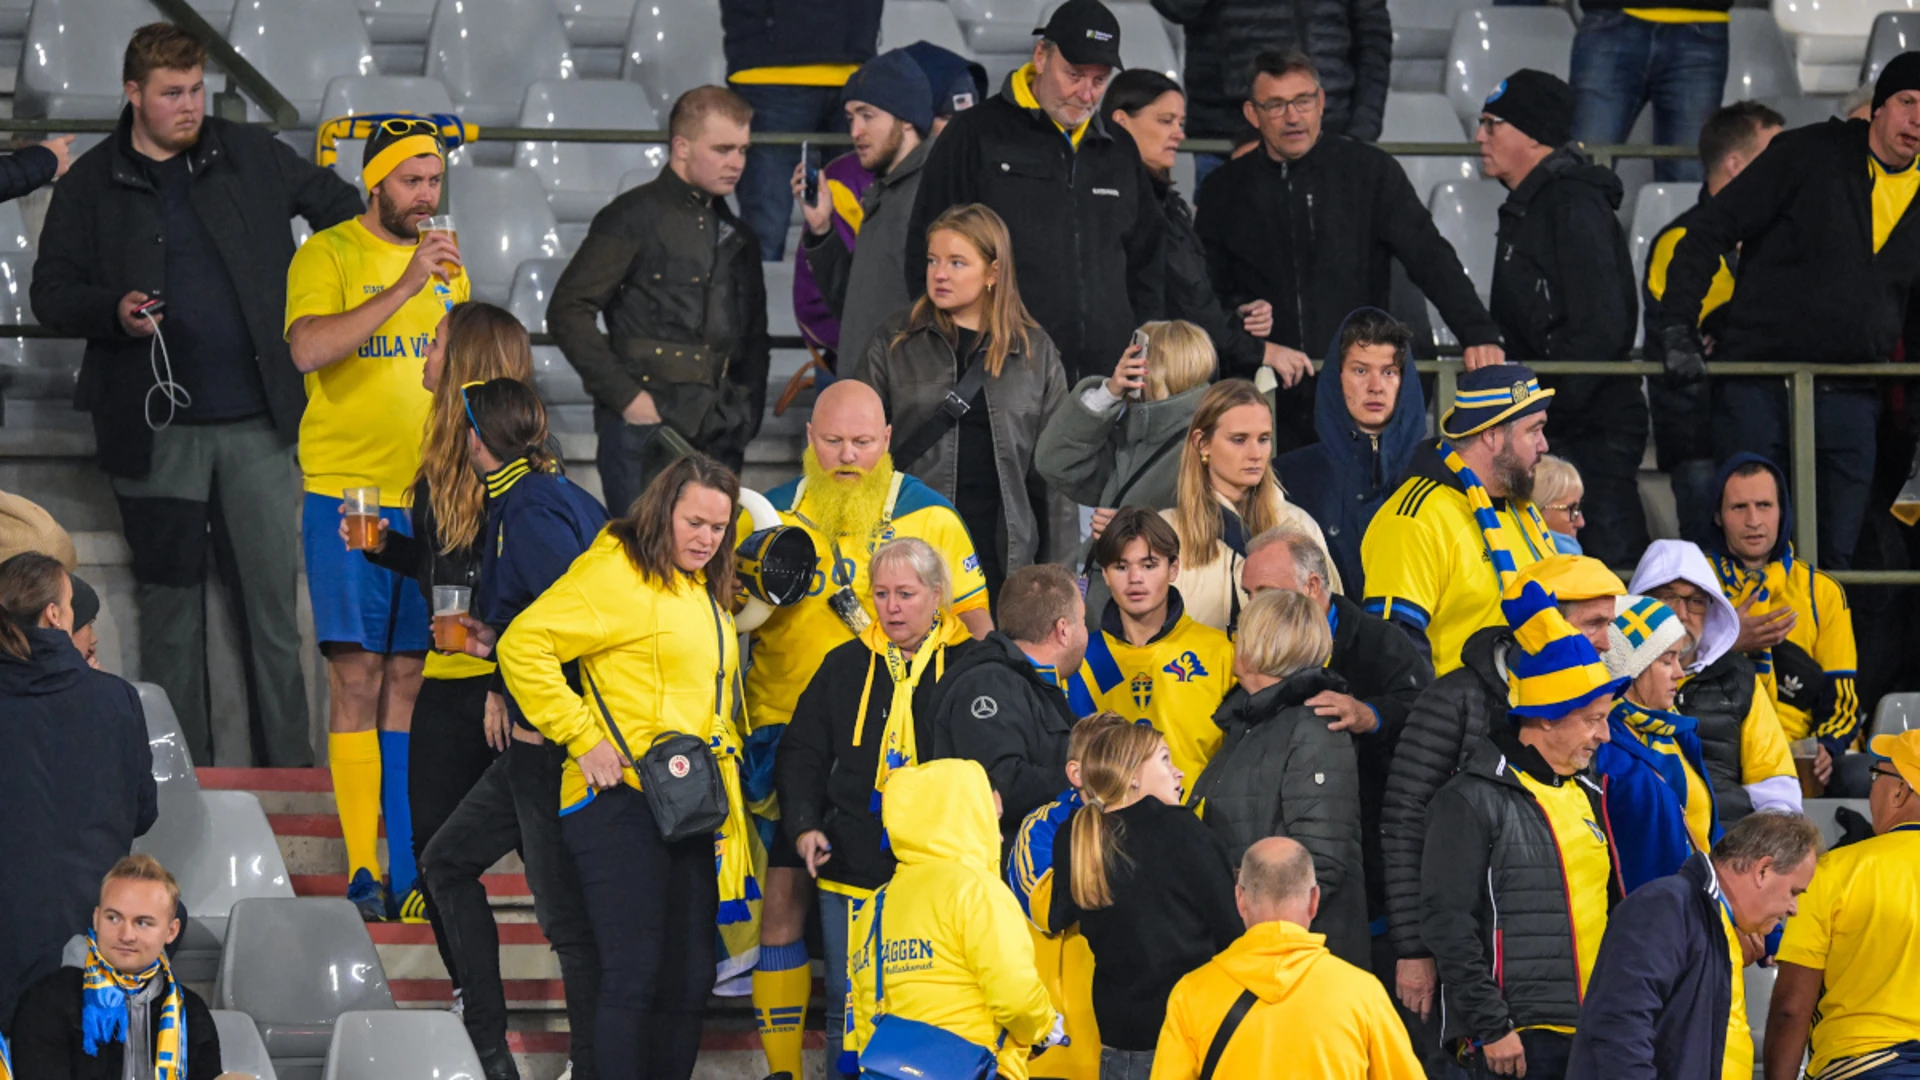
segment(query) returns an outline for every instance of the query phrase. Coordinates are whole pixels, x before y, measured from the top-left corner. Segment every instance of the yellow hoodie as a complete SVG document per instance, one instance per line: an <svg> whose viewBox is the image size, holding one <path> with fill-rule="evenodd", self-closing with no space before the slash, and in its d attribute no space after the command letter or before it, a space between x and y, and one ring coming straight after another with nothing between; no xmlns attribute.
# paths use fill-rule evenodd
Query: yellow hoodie
<svg viewBox="0 0 1920 1080"><path fill-rule="evenodd" d="M1385 989L1374 976L1328 953L1324 937L1292 923L1277 921L1256 924L1228 948L1175 985L1156 1049L1151 1080L1195 1080L1220 1023L1243 991L1252 990L1257 998L1219 1060L1215 1076L1241 1079L1311 1077L1317 1080L1423 1080L1425 1073Z"/></svg>
<svg viewBox="0 0 1920 1080"><path fill-rule="evenodd" d="M739 664L737 634L730 611L714 603L706 590L704 574L679 575L669 588L641 576L616 538L603 531L560 579L515 618L498 643L497 652L507 687L534 727L570 752L560 785L562 814L582 807L592 799L576 760L608 738L606 722L585 683L592 680L632 754L642 756L659 733L680 732L723 742L732 723L732 684ZM585 695L569 688L561 665L579 659ZM629 767L623 775L628 786L640 788L637 773Z"/></svg>
<svg viewBox="0 0 1920 1080"><path fill-rule="evenodd" d="M1003 1028L1008 1034L998 1068L1005 1080L1026 1080L1028 1047L1046 1037L1056 1014L1035 966L1034 951L1018 902L998 877L1000 836L987 774L978 763L963 759L944 759L903 769L891 775L881 815L899 865L884 891L885 1002L877 1009L875 1000L873 918L879 903L865 903L856 917L849 941L850 1004L855 1023L846 1045L853 1052L866 1044L877 1011L933 1025L985 1047L994 1047Z"/></svg>

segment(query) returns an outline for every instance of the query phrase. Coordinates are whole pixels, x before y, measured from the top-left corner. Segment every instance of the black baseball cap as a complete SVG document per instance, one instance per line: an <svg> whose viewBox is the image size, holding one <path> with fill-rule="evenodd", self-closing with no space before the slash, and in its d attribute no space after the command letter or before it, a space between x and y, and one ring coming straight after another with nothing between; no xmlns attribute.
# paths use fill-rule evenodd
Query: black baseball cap
<svg viewBox="0 0 1920 1080"><path fill-rule="evenodd" d="M1052 15L1047 24L1033 32L1054 44L1068 63L1074 65L1102 65L1117 69L1124 67L1119 51L1120 29L1117 19L1108 7L1099 0L1066 0Z"/></svg>

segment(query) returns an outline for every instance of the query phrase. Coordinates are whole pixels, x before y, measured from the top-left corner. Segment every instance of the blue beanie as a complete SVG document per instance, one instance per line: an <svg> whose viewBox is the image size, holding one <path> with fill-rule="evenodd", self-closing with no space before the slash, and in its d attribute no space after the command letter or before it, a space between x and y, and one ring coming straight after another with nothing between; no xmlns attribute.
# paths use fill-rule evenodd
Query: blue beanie
<svg viewBox="0 0 1920 1080"><path fill-rule="evenodd" d="M926 74L904 49L895 49L879 54L859 68L844 86L840 97L843 104L860 101L881 109L914 126L923 138L929 133L933 121L932 92Z"/></svg>

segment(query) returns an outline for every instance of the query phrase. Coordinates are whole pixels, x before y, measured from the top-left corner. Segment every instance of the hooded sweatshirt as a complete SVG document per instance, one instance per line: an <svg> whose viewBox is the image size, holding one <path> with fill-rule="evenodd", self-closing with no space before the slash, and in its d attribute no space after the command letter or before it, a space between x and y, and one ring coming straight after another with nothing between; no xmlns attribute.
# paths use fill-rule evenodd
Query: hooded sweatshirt
<svg viewBox="0 0 1920 1080"><path fill-rule="evenodd" d="M1347 408L1339 373L1343 359L1339 345L1346 326L1355 316L1379 309L1361 307L1347 316L1328 345L1323 376L1317 380L1314 424L1318 442L1282 455L1276 464L1283 487L1291 500L1323 526L1328 547L1350 597L1365 597L1360 544L1369 523L1405 473L1426 430L1425 400L1418 378L1407 368L1407 357L1401 356L1402 372L1399 395L1386 429L1376 436L1363 432Z"/></svg>
<svg viewBox="0 0 1920 1080"><path fill-rule="evenodd" d="M1759 454L1739 453L1724 462L1715 483L1716 505L1723 503L1725 487L1738 469L1757 464L1771 471L1776 481L1779 522L1778 536L1764 566L1751 571L1728 552L1722 532L1709 555L1720 588L1736 607L1752 598L1751 615L1787 608L1793 610L1797 621L1785 642L1752 655L1758 672L1772 699L1788 741L1816 735L1832 755L1842 753L1852 742L1858 726L1858 704L1855 687L1857 651L1847 596L1839 583L1796 557L1792 544L1794 517L1789 487L1780 466Z"/></svg>
<svg viewBox="0 0 1920 1080"><path fill-rule="evenodd" d="M1205 965L1180 980L1170 997L1154 1060L1152 1080L1195 1080L1222 1020L1243 993L1250 991L1257 997L1220 1057L1214 1075L1242 1080L1309 1076L1324 1080L1418 1080L1426 1075L1383 985L1369 973L1330 954L1322 937L1288 921L1260 922Z"/></svg>
<svg viewBox="0 0 1920 1080"><path fill-rule="evenodd" d="M849 941L850 996L855 1022L846 1047L858 1053L871 1036L876 1015L883 1014L932 1025L984 1047L994 1047L1003 1029L1008 1035L1000 1056L999 1075L1010 1080L1026 1080L1028 1047L1046 1037L1056 1013L1036 969L1033 947L1019 903L999 879L1000 836L986 771L968 759L945 759L902 769L890 777L882 814L899 865L890 883L856 915ZM884 956L884 971L875 973L875 955ZM884 996L876 1003L876 974Z"/></svg>

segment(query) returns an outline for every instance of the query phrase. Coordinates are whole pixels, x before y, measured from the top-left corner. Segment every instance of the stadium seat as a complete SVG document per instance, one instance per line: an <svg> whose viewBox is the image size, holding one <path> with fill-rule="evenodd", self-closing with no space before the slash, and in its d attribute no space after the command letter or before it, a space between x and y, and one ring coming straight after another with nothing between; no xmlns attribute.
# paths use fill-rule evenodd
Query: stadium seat
<svg viewBox="0 0 1920 1080"><path fill-rule="evenodd" d="M570 44L581 47L619 47L625 44L637 0L554 0Z"/></svg>
<svg viewBox="0 0 1920 1080"><path fill-rule="evenodd" d="M1466 141L1460 121L1445 95L1437 93L1413 93L1389 91L1385 106L1381 142L1457 143ZM1469 155L1449 156L1408 155L1397 158L1421 202L1425 204L1438 184L1448 181L1471 181L1478 178L1478 158Z"/></svg>
<svg viewBox="0 0 1920 1080"><path fill-rule="evenodd" d="M542 258L523 261L516 270L506 307L532 334L546 333L546 311L554 286L567 263L566 259ZM532 347L535 387L548 405L590 405L592 401L575 370L556 345Z"/></svg>
<svg viewBox="0 0 1920 1080"><path fill-rule="evenodd" d="M1920 728L1920 693L1908 693L1885 694L1876 705L1871 730L1871 735L1898 734L1904 731Z"/></svg>
<svg viewBox="0 0 1920 1080"><path fill-rule="evenodd" d="M1817 799L1809 798L1803 800L1804 812L1821 830L1825 843L1830 846L1843 837L1843 831L1837 823L1835 815L1836 810L1844 806L1870 819L1869 799Z"/></svg>
<svg viewBox="0 0 1920 1080"><path fill-rule="evenodd" d="M455 110L445 86L436 79L414 76L337 76L327 83L319 115L323 120L347 116L395 112L421 114L451 114ZM361 140L341 140L337 143L338 155L334 168L342 177L359 186L363 144ZM463 160L466 150L458 149L449 156L456 165Z"/></svg>
<svg viewBox="0 0 1920 1080"><path fill-rule="evenodd" d="M1771 996L1778 971L1777 967L1754 964L1743 969L1747 1018L1753 1044L1757 1052L1764 1047L1764 1035ZM1760 1076L1762 1062L1756 1059L1755 1077Z"/></svg>
<svg viewBox="0 0 1920 1080"><path fill-rule="evenodd" d="M1177 82L1182 78L1183 70L1167 28L1156 10L1146 4L1118 4L1113 9L1121 29L1121 54L1127 68L1144 68L1160 72Z"/></svg>
<svg viewBox="0 0 1920 1080"><path fill-rule="evenodd" d="M32 0L0 0L0 39L18 39L24 36L32 8Z"/></svg>
<svg viewBox="0 0 1920 1080"><path fill-rule="evenodd" d="M1857 87L1875 17L1885 11L1912 11L1920 9L1920 0L1772 0L1772 13L1789 43L1798 74L1801 91L1808 94L1843 94Z"/></svg>
<svg viewBox="0 0 1920 1080"><path fill-rule="evenodd" d="M350 0L243 0L235 6L226 36L240 54L255 66L299 111L301 127L316 127L323 99L330 79L341 74L374 75L375 69L372 48L365 26ZM257 116L265 116L255 105L251 111Z"/></svg>
<svg viewBox="0 0 1920 1080"><path fill-rule="evenodd" d="M1655 237L1668 223L1698 202L1700 183L1648 183L1639 189L1629 233L1629 246L1634 268L1635 282L1644 280L1647 254Z"/></svg>
<svg viewBox="0 0 1920 1080"><path fill-rule="evenodd" d="M293 893L280 848L257 798L249 792L189 789L169 784L160 789L159 816L152 830L134 841L133 850L156 858L174 874L189 916L173 960L184 981L206 981L214 976L228 933L231 914L237 902L255 898L292 899Z"/></svg>
<svg viewBox="0 0 1920 1080"><path fill-rule="evenodd" d="M1567 79L1575 27L1565 11L1559 8L1506 6L1462 11L1456 16L1447 55L1446 93L1463 125L1476 123L1487 96L1516 69L1533 68Z"/></svg>
<svg viewBox="0 0 1920 1080"><path fill-rule="evenodd" d="M1495 180L1473 179L1442 182L1433 189L1428 204L1439 232L1453 247L1483 303L1488 299L1493 269L1499 206L1506 199L1506 189ZM1436 344L1457 344L1437 309L1428 301L1427 309Z"/></svg>
<svg viewBox="0 0 1920 1080"><path fill-rule="evenodd" d="M71 401L85 347L84 340L14 337L0 339L0 379L5 380L7 398ZM18 216L17 201L0 205L0 282L0 322L12 325L38 325L29 302L34 252L24 249L25 236L13 234L14 225L6 224L9 209L16 220Z"/></svg>
<svg viewBox="0 0 1920 1080"><path fill-rule="evenodd" d="M764 264L768 314L768 334L775 336L794 336L800 333L792 300L796 268L794 258L788 258L777 263L769 262Z"/></svg>
<svg viewBox="0 0 1920 1080"><path fill-rule="evenodd" d="M565 80L575 77L566 35L557 12L547 3L522 0L439 0L428 36L426 74L443 81L461 118L481 124L511 124L519 115L525 87L537 80Z"/></svg>
<svg viewBox="0 0 1920 1080"><path fill-rule="evenodd" d="M332 1044L335 1019L353 1010L383 1011L395 1008L381 959L357 911L342 897L247 899L234 905L210 1007L241 1012L252 1018L281 1080L318 1080Z"/></svg>
<svg viewBox="0 0 1920 1080"><path fill-rule="evenodd" d="M1789 94L1761 98L1760 100L1780 113L1786 121L1786 127L1791 128L1820 123L1836 115L1841 96L1837 94L1818 96Z"/></svg>
<svg viewBox="0 0 1920 1080"><path fill-rule="evenodd" d="M366 26L371 40L377 44L419 44L424 42L430 27L436 0L357 0L362 19Z"/></svg>
<svg viewBox="0 0 1920 1080"><path fill-rule="evenodd" d="M517 266L527 258L563 256L553 213L546 200L537 174L532 169L459 167L449 171L446 206L459 228L464 267L472 283L473 298L501 304L507 300Z"/></svg>
<svg viewBox="0 0 1920 1080"><path fill-rule="evenodd" d="M627 40L621 78L638 83L646 90L658 116L666 117L675 99L686 90L704 84L725 84L726 71L721 24L716 4L646 2L636 6Z"/></svg>
<svg viewBox="0 0 1920 1080"><path fill-rule="evenodd" d="M1887 61L1903 52L1920 48L1920 12L1908 11L1883 11L1875 17L1869 36L1867 50L1860 77L1860 84L1874 83Z"/></svg>
<svg viewBox="0 0 1920 1080"><path fill-rule="evenodd" d="M236 1011L216 1009L210 1010L219 1040L223 1072L250 1075L260 1080L278 1080L274 1068L258 1030L251 1018Z"/></svg>
<svg viewBox="0 0 1920 1080"><path fill-rule="evenodd" d="M161 17L149 0L36 0L28 20L13 101L13 115L24 118L116 119L125 103L121 72L126 44L135 30Z"/></svg>
<svg viewBox="0 0 1920 1080"><path fill-rule="evenodd" d="M142 682L134 684L140 700L146 724L153 761L151 774L160 786L177 786L182 790L197 790L199 786L196 772L177 716L164 690L155 683Z"/></svg>
<svg viewBox="0 0 1920 1080"><path fill-rule="evenodd" d="M1472 0L1387 0L1392 27L1394 60L1413 59L1432 60L1447 56L1455 19L1458 14L1475 6Z"/></svg>
<svg viewBox="0 0 1920 1080"><path fill-rule="evenodd" d="M878 48L885 50L902 47L924 40L972 59L973 52L961 30L953 11L944 0L884 0Z"/></svg>
<svg viewBox="0 0 1920 1080"><path fill-rule="evenodd" d="M1032 32L1040 23L1041 0L951 0L950 7L965 33L968 43L976 53L1019 53L1031 51L1034 40Z"/></svg>
<svg viewBox="0 0 1920 1080"><path fill-rule="evenodd" d="M441 1010L381 1010L346 1012L334 1024L323 1080L399 1080L403 1078L479 1078L483 1073L477 1054L459 1017Z"/></svg>
<svg viewBox="0 0 1920 1080"><path fill-rule="evenodd" d="M650 168L656 173L667 164L667 146L659 144L555 142L521 142L516 151L515 164L539 175L556 218L562 221L588 221L612 196L621 175ZM519 116L519 126L534 127L654 130L660 123L641 86L621 80L542 81L528 85Z"/></svg>
<svg viewBox="0 0 1920 1080"><path fill-rule="evenodd" d="M1800 92L1799 82L1787 44L1771 14L1762 9L1736 7L1730 12L1728 68L1722 99L1726 103L1780 95L1794 95Z"/></svg>

